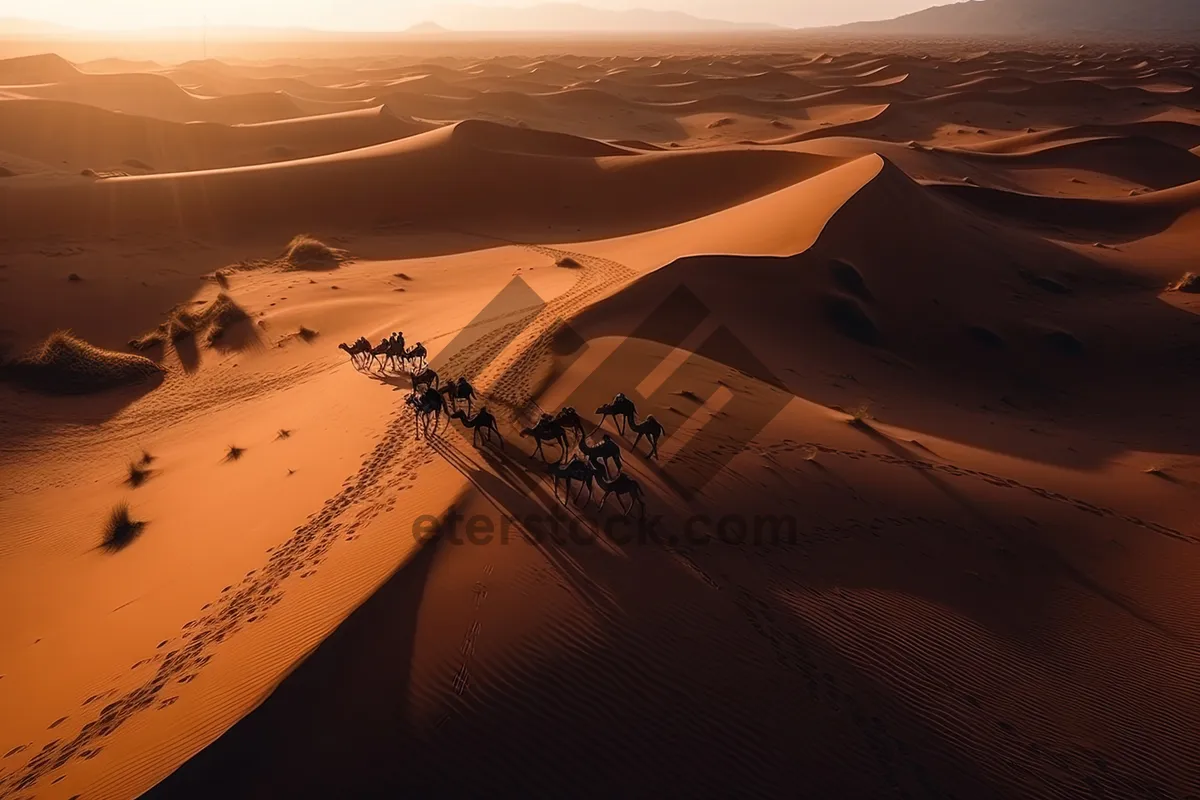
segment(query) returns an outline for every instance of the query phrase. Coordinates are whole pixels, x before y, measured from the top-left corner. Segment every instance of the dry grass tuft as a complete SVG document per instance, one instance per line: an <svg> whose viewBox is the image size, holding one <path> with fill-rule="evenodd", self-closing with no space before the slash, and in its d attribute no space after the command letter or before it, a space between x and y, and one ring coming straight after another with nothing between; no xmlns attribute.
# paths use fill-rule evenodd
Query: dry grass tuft
<svg viewBox="0 0 1200 800"><path fill-rule="evenodd" d="M234 445L230 445L227 451L226 458L227 461L238 461L243 455L246 449Z"/></svg>
<svg viewBox="0 0 1200 800"><path fill-rule="evenodd" d="M128 344L133 350L144 351L159 347L165 344L165 338L162 332L155 330L138 337L130 340Z"/></svg>
<svg viewBox="0 0 1200 800"><path fill-rule="evenodd" d="M555 265L560 268L569 269L578 269L582 268L582 264L574 258L569 256L565 256L556 260Z"/></svg>
<svg viewBox="0 0 1200 800"><path fill-rule="evenodd" d="M291 430L282 428L278 432L277 439L288 439L291 435Z"/></svg>
<svg viewBox="0 0 1200 800"><path fill-rule="evenodd" d="M66 331L57 331L28 354L4 366L0 373L4 377L40 391L64 394L84 394L141 383L162 375L163 369L154 362L142 356L107 350L92 345Z"/></svg>
<svg viewBox="0 0 1200 800"><path fill-rule="evenodd" d="M343 250L333 248L318 240L306 234L301 234L293 238L284 253L283 260L288 268L299 270L321 270L334 269L347 260L347 253Z"/></svg>
<svg viewBox="0 0 1200 800"><path fill-rule="evenodd" d="M1200 293L1200 275L1192 272L1187 272L1179 279L1168 287L1168 291L1175 291L1187 293Z"/></svg>
<svg viewBox="0 0 1200 800"><path fill-rule="evenodd" d="M130 341L130 346L140 351L164 344L168 341L175 342L205 334L205 341L210 345L218 341L232 326L250 319L250 315L227 294L222 291L214 301L197 312L178 306L158 328Z"/></svg>
<svg viewBox="0 0 1200 800"><path fill-rule="evenodd" d="M153 463L155 457L148 450L143 450L141 454L140 459L138 463L144 466Z"/></svg>
<svg viewBox="0 0 1200 800"><path fill-rule="evenodd" d="M850 418L846 421L852 426L867 429L872 429L873 416L871 412L869 402L863 402L849 411Z"/></svg>
<svg viewBox="0 0 1200 800"><path fill-rule="evenodd" d="M128 465L128 474L126 482L130 487L136 488L140 486L150 477L151 471L141 462L130 462Z"/></svg>
<svg viewBox="0 0 1200 800"><path fill-rule="evenodd" d="M146 523L132 519L130 508L127 503L121 503L112 509L103 533L102 546L106 549L112 551L121 550L133 542L145 527Z"/></svg>
<svg viewBox="0 0 1200 800"><path fill-rule="evenodd" d="M297 332L297 336L306 342L310 342L319 336L319 332L302 325Z"/></svg>
<svg viewBox="0 0 1200 800"><path fill-rule="evenodd" d="M249 314L238 305L226 293L221 293L211 305L207 307L203 313L203 321L207 323L208 331L207 340L210 345L219 340L229 328L236 324L250 319Z"/></svg>
<svg viewBox="0 0 1200 800"><path fill-rule="evenodd" d="M409 281L414 280L406 273L402 272L398 272L392 276L402 280Z"/></svg>

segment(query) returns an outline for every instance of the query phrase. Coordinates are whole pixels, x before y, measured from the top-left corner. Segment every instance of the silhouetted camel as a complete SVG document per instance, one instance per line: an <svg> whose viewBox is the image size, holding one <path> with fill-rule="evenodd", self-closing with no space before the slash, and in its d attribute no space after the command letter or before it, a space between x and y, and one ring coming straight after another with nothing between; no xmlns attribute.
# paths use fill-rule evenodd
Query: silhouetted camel
<svg viewBox="0 0 1200 800"><path fill-rule="evenodd" d="M370 363L373 364L379 359L381 368L386 367L386 360L391 346L389 340L385 338L377 345L370 350Z"/></svg>
<svg viewBox="0 0 1200 800"><path fill-rule="evenodd" d="M404 366L405 347L403 334L398 332L392 334L388 341L388 348L385 356L384 367L390 362L394 365L398 363L400 367Z"/></svg>
<svg viewBox="0 0 1200 800"><path fill-rule="evenodd" d="M358 339L353 344L339 343L338 348L348 353L352 363L357 367L361 366L370 356L371 350L371 345L364 339Z"/></svg>
<svg viewBox="0 0 1200 800"><path fill-rule="evenodd" d="M412 375L412 382L414 393L419 385L423 385L430 387L436 390L439 384L439 376L434 370L427 368L422 371Z"/></svg>
<svg viewBox="0 0 1200 800"><path fill-rule="evenodd" d="M602 469L606 477L609 473L607 460L611 459L616 464L617 472L621 472L622 464L619 446L608 434L604 434L601 441L596 445L590 445L585 437L580 440L577 446L587 459L596 469L598 474Z"/></svg>
<svg viewBox="0 0 1200 800"><path fill-rule="evenodd" d="M586 434L582 418L573 407L565 407L555 415L554 420L565 428L576 432L578 440L582 439Z"/></svg>
<svg viewBox="0 0 1200 800"><path fill-rule="evenodd" d="M566 488L563 499L565 504L570 497L570 492L572 481L577 481L581 483L579 494L583 493L583 488L587 487L587 499L583 505L589 505L591 499L593 482L596 475L594 468L587 462L577 458L573 458L566 464L554 463L548 464L548 470L553 479L555 497L558 498L557 489L560 479L565 480Z"/></svg>
<svg viewBox="0 0 1200 800"><path fill-rule="evenodd" d="M625 423L632 423L636 418L636 409L634 403L622 394L617 394L612 403L603 405L596 409L596 413L602 415L597 428L601 427L607 417L612 416L620 434L625 434Z"/></svg>
<svg viewBox="0 0 1200 800"><path fill-rule="evenodd" d="M469 418L461 410L457 410L450 414L450 419L460 419L466 428L473 429L473 444L478 444L477 438L481 430L485 432L485 439L489 442L494 431L502 449L504 448L504 441L499 431L495 417L490 413L486 407L481 407L480 411L474 417Z"/></svg>
<svg viewBox="0 0 1200 800"><path fill-rule="evenodd" d="M519 434L523 437L533 437L537 443L533 454L540 454L544 460L549 462L542 448L543 441L552 441L557 442L562 451L558 460L561 461L562 455L566 453L567 447L567 438L564 428L546 415L532 428L523 428Z"/></svg>
<svg viewBox="0 0 1200 800"><path fill-rule="evenodd" d="M451 406L457 408L457 400L466 400L468 407L468 414L471 413L473 400L475 396L475 391L471 385L465 378L460 376L456 381L449 381L439 389L445 397L450 401Z"/></svg>
<svg viewBox="0 0 1200 800"><path fill-rule="evenodd" d="M427 353L426 348L419 342L410 349L403 352L403 360L408 361L419 362L419 369L425 370L427 363L426 364Z"/></svg>
<svg viewBox="0 0 1200 800"><path fill-rule="evenodd" d="M445 409L444 400L441 394L431 387L427 387L424 392L419 394L415 392L407 396L405 402L413 408L416 421L421 427L424 434L429 435L429 422L431 415L433 419L433 432L436 433L440 425L441 416Z"/></svg>
<svg viewBox="0 0 1200 800"><path fill-rule="evenodd" d="M623 506L624 517L628 515L635 504L640 504L642 517L645 513L645 506L642 489L636 481L628 476L623 474L610 481L597 473L595 480L604 493L599 506L601 510L610 495L616 494L620 504L620 497L627 495L631 498L628 507Z"/></svg>
<svg viewBox="0 0 1200 800"><path fill-rule="evenodd" d="M635 450L642 437L646 437L650 444L649 457L654 458L658 457L657 446L658 439L665 434L665 428L656 419L653 415L649 415L641 422L630 422L630 428L638 434L631 448Z"/></svg>

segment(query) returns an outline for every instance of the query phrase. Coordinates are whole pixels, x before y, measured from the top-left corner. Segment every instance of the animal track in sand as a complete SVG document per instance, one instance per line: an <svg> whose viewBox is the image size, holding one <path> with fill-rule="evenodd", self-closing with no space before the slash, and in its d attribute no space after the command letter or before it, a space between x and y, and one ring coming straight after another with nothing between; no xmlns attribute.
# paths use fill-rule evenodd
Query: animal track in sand
<svg viewBox="0 0 1200 800"><path fill-rule="evenodd" d="M0 777L0 795L27 790L76 758L93 758L101 749L96 745L142 711L170 706L179 698L158 699L166 688L182 679L192 680L212 656L209 651L281 601L284 582L293 575L310 574L338 540L356 534L360 527L390 509L388 498L376 491L413 483L418 470L437 456L423 441L410 436L410 417L399 407L388 421L379 443L367 454L355 475L286 541L268 550L268 563L236 585L226 586L217 599L201 608L202 616L185 624L176 640L163 640L156 650L178 641L177 647L162 655L153 674L88 720L73 739L51 742L18 769ZM554 258L570 255L583 265L572 287L535 312L486 333L467 350L452 355L444 370L478 376L479 387L496 403L512 409L524 409L532 398L528 372L553 355L550 346L555 327L603 291L635 275L631 269L611 260L534 245L521 245ZM532 342L513 362L522 369L507 369L489 383L488 376L497 373L496 358L521 334ZM454 681L454 692L464 694L469 684L468 663L464 663ZM83 707L118 693L116 689L84 700ZM363 506L352 523L343 518L348 509ZM9 755L22 753L27 745Z"/></svg>
<svg viewBox="0 0 1200 800"><path fill-rule="evenodd" d="M955 466L951 464L904 458L896 455L859 450L844 450L815 442L795 442L787 439L784 443L767 447L766 452L784 452L812 448L823 454L840 456L856 460L868 458L887 464L940 473L952 476L980 480L996 487L1022 489L1050 501L1069 505L1081 511L1102 517L1110 518L1190 544L1200 544L1200 538L1185 533L1176 529L1053 491L982 471Z"/></svg>

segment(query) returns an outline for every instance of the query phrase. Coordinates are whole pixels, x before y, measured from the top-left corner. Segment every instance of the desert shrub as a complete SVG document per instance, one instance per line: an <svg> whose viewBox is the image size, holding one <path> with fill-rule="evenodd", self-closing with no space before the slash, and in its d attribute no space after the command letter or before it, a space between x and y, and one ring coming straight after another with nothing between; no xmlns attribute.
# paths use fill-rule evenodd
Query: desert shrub
<svg viewBox="0 0 1200 800"><path fill-rule="evenodd" d="M132 340L129 345L134 349L146 350L163 344L167 341L176 342L206 333L207 344L211 344L219 340L231 326L250 319L250 315L227 294L222 291L213 302L198 310L178 307L170 313L167 320L154 330Z"/></svg>
<svg viewBox="0 0 1200 800"><path fill-rule="evenodd" d="M582 268L582 264L577 260L570 256L565 256L556 260L555 265L560 268L571 269L578 269Z"/></svg>
<svg viewBox="0 0 1200 800"><path fill-rule="evenodd" d="M2 373L5 377L37 390L53 393L80 394L102 391L117 387L137 384L161 376L163 369L154 362L142 356L107 350L92 345L72 335L67 331L57 331L26 355L4 366Z"/></svg>
<svg viewBox="0 0 1200 800"><path fill-rule="evenodd" d="M130 508L127 503L120 503L111 511L103 532L102 544L104 548L113 551L122 549L132 543L142 531L146 523L132 519Z"/></svg>
<svg viewBox="0 0 1200 800"><path fill-rule="evenodd" d="M283 259L287 267L293 269L313 270L332 269L338 267L346 258L345 251L331 247L320 241L308 235L300 235L293 238L285 251Z"/></svg>
<svg viewBox="0 0 1200 800"><path fill-rule="evenodd" d="M159 330L155 330L130 340L128 343L131 349L142 351L150 350L162 346L165 342L165 337Z"/></svg>
<svg viewBox="0 0 1200 800"><path fill-rule="evenodd" d="M1188 293L1200 293L1200 275L1192 272L1187 272L1178 280L1169 286L1169 291L1176 291Z"/></svg>
<svg viewBox="0 0 1200 800"><path fill-rule="evenodd" d="M135 488L142 485L149 477L151 471L145 462L137 461L135 462L131 461L128 465L128 473L126 483L130 486Z"/></svg>
<svg viewBox="0 0 1200 800"><path fill-rule="evenodd" d="M206 325L208 332L208 344L218 341L231 326L249 319L249 314L239 306L225 293L221 293L212 304L207 307L202 314L202 318Z"/></svg>

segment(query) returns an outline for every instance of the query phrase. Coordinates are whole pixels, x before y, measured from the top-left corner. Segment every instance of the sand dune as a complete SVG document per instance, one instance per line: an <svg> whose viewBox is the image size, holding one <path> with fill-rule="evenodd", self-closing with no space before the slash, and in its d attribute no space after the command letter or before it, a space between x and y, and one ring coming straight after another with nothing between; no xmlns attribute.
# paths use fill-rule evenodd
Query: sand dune
<svg viewBox="0 0 1200 800"><path fill-rule="evenodd" d="M177 174L137 176L32 188L0 186L5 237L74 236L144 236L168 229L190 236L273 231L281 237L289 230L346 226L368 229L384 221L441 225L447 221L472 231L497 225L528 225L530 230L556 225L612 234L669 224L773 190L819 171L828 159L800 153L760 150L705 150L693 152L631 154L616 147L553 133L520 130L478 121L459 124L385 144L335 154L272 164ZM611 161L594 161L600 153L610 154Z"/></svg>
<svg viewBox="0 0 1200 800"><path fill-rule="evenodd" d="M1195 496L1200 486L1200 342L1195 255L1200 226L1200 62L1194 48L1035 46L842 40L805 47L751 36L715 43L504 41L274 48L183 63L134 46L73 63L50 53L0 61L0 606L0 796L13 798L485 796L511 785L546 796L808 796L824 798L1186 798L1200 784ZM642 528L598 495L566 505L523 429L563 405L577 408L595 444L608 432L647 505ZM400 331L444 379L468 376L504 440L477 444L458 420L424 433L407 403L415 364L355 366L339 346ZM658 453L592 412L620 390L665 426ZM485 541L463 536L468 517L503 532Z"/></svg>
<svg viewBox="0 0 1200 800"><path fill-rule="evenodd" d="M8 152L41 162L48 168L69 170L76 174L82 169L175 172L248 165L339 152L398 139L430 129L430 125L403 120L380 108L249 125L225 125L218 123L172 123L153 118L117 113L81 104L38 100L16 100L0 103L0 125ZM87 129L89 136L61 139L52 134L63 129Z"/></svg>

